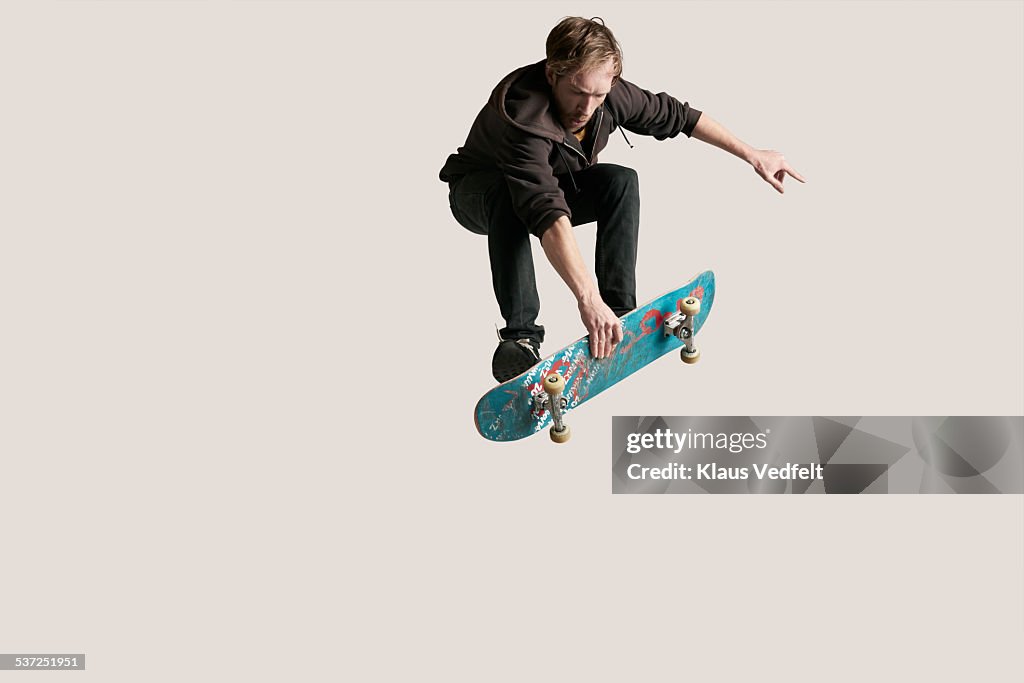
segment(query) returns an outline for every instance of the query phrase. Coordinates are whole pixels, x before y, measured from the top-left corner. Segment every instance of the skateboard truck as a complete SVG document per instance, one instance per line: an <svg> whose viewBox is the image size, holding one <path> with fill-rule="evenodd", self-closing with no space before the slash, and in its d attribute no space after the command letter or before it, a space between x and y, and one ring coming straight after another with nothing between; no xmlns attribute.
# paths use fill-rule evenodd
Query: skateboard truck
<svg viewBox="0 0 1024 683"><path fill-rule="evenodd" d="M534 407L538 410L550 410L554 424L549 431L550 437L555 443L563 443L569 440L571 432L568 426L563 421L563 414L568 404L568 399L563 395L565 388L564 379L557 373L551 373L544 380L542 385L543 391L538 393L533 396Z"/></svg>
<svg viewBox="0 0 1024 683"><path fill-rule="evenodd" d="M691 296L681 301L679 305L679 311L667 316L663 324L664 337L674 336L682 341L684 345L680 351L680 357L683 362L689 364L696 363L700 357L700 351L695 345L693 339L694 335L693 328L694 319L700 310L700 300Z"/></svg>

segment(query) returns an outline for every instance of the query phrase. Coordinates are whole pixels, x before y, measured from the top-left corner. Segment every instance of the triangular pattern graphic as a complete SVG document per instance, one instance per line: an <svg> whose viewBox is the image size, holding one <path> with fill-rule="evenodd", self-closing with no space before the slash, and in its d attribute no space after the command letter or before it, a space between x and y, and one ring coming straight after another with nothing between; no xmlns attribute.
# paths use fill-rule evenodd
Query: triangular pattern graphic
<svg viewBox="0 0 1024 683"><path fill-rule="evenodd" d="M824 468L823 472L825 489L827 494L856 494L861 493L876 480L886 474L887 466L880 464L836 464Z"/></svg>
<svg viewBox="0 0 1024 683"><path fill-rule="evenodd" d="M812 421L818 452L819 461L824 467L835 454L844 441L854 428L831 419L822 417L813 417Z"/></svg>

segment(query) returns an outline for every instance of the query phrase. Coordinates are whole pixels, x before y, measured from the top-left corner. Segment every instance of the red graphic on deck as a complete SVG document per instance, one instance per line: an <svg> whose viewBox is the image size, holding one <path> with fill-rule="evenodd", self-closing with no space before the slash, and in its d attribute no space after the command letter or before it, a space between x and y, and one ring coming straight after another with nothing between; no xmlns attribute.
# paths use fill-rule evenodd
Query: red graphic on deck
<svg viewBox="0 0 1024 683"><path fill-rule="evenodd" d="M642 336L645 336L658 330L663 324L665 316L662 312L655 309L653 309L643 316L640 322L640 327L643 333ZM653 325L648 325L653 319Z"/></svg>
<svg viewBox="0 0 1024 683"><path fill-rule="evenodd" d="M618 353L623 354L629 351L640 339L660 330L663 324L666 315L656 309L652 309L645 314L639 323L641 334L637 335L629 330L624 330L624 341L626 336L632 337L628 344L620 344Z"/></svg>
<svg viewBox="0 0 1024 683"><path fill-rule="evenodd" d="M568 380L568 371L571 367L570 363L563 359L561 359L553 364L546 376L549 376L554 373L560 374L564 380Z"/></svg>

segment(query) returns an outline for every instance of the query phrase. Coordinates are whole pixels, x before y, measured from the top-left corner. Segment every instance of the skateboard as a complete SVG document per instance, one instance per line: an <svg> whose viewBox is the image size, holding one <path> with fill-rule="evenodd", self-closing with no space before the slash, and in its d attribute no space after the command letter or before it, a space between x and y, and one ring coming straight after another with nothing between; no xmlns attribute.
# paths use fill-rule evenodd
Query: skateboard
<svg viewBox="0 0 1024 683"><path fill-rule="evenodd" d="M620 318L624 336L610 358L596 359L591 355L589 336L585 336L544 359L530 369L490 390L477 403L474 416L476 428L483 437L495 441L513 441L531 436L549 425L551 439L559 444L567 441L572 435L564 419L566 413L669 352L678 349L683 363L696 363L701 354L693 339L711 312L715 294L715 277L713 271L704 271L681 287L666 293Z"/></svg>

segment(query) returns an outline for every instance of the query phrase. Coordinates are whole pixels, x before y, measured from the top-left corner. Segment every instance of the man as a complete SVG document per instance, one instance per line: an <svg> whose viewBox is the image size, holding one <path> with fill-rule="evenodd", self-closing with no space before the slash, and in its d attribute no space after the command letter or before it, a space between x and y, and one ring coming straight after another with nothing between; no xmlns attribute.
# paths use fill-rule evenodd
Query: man
<svg viewBox="0 0 1024 683"><path fill-rule="evenodd" d="M499 383L518 375L538 362L545 329L536 323L540 308L529 236L537 236L548 259L575 296L595 358L609 357L623 336L618 318L636 308L635 273L639 218L639 192L636 172L618 165L597 163L597 157L616 128L665 140L682 133L723 149L750 163L758 174L781 193L785 174L805 182L778 152L752 149L706 115L664 93L652 94L622 79L622 54L616 39L600 19L566 18L547 37L546 60L516 70L500 82L472 125L465 145L448 157L439 177L450 185L450 208L457 221L466 229L487 236L493 288L505 323L492 362L492 373ZM586 269L572 227L597 221L596 285Z"/></svg>

